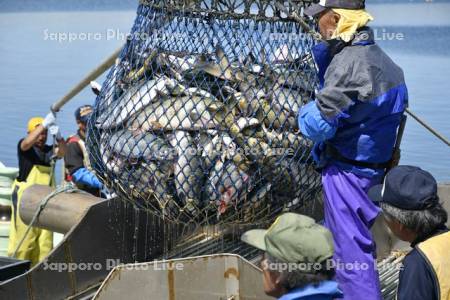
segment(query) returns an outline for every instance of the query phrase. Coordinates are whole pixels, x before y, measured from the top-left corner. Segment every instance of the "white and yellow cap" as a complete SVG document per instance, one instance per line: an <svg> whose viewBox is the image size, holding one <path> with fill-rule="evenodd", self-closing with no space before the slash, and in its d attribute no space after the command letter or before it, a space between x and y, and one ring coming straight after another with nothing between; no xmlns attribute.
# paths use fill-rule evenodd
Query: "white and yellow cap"
<svg viewBox="0 0 450 300"><path fill-rule="evenodd" d="M320 2L312 4L304 10L304 14L311 17L315 17L327 9L337 8L338 9L346 9L359 10L365 8L365 0L320 0Z"/></svg>

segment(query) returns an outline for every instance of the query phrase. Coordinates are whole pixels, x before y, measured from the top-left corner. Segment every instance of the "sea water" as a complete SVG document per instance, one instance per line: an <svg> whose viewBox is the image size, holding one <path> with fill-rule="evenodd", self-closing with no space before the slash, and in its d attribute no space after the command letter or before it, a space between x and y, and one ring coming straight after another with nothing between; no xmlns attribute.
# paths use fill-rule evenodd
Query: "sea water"
<svg viewBox="0 0 450 300"><path fill-rule="evenodd" d="M126 33L131 29L135 15L135 10L105 11L97 10L91 11L87 8L83 11L70 11L0 12L0 161L9 166L17 166L17 142L26 135L26 123L29 118L35 116L45 116L52 104L62 96L85 75L124 42ZM426 120L435 128L450 138L450 107L449 103L450 71L450 3L431 3L403 4L379 4L367 6L376 19L372 24L375 30L377 41L396 63L403 67L410 96L410 109ZM431 172L442 182L450 182L450 149L410 118L404 135L401 164L417 165ZM93 103L95 98L90 89L86 89L67 104L58 115L58 123L64 137L77 132L73 113L78 106ZM100 84L104 80L104 76L98 80Z"/></svg>

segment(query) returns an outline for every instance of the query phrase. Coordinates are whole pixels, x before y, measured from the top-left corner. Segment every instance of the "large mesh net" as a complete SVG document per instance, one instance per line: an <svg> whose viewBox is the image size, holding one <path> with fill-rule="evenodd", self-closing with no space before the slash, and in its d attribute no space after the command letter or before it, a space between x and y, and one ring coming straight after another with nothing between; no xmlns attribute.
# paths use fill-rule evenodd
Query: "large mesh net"
<svg viewBox="0 0 450 300"><path fill-rule="evenodd" d="M314 41L300 26L277 9L275 2L283 3L289 11L301 12L304 2L286 4L282 1L211 0L207 1L154 1L140 2L130 37L104 83L88 127L88 147L93 168L111 190L140 208L157 215L169 222L193 228L204 225L253 224L268 222L283 210L312 214L307 208L312 206L320 193L320 177L314 168L311 156L312 145L298 131L297 118L300 107L312 98L317 83L315 66L310 54Z"/></svg>

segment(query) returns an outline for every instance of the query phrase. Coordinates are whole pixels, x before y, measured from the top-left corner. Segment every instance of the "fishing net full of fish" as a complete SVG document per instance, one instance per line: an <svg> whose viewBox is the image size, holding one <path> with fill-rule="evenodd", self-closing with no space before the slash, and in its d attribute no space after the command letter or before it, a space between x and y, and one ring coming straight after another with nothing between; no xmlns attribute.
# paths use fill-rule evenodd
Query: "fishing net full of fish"
<svg viewBox="0 0 450 300"><path fill-rule="evenodd" d="M253 223L268 219L284 210L303 212L305 205L316 200L320 190L320 176L315 170L311 156L312 144L300 134L297 122L299 108L312 99L317 82L316 70L310 52L314 39L303 31L301 26L277 8L275 1L212 0L204 1L154 1L140 2L132 31L115 65L109 73L96 102L93 116L90 120L87 143L93 168L111 190L137 206L173 222L202 224ZM299 11L307 4L298 1L288 4L278 0L290 11Z"/></svg>

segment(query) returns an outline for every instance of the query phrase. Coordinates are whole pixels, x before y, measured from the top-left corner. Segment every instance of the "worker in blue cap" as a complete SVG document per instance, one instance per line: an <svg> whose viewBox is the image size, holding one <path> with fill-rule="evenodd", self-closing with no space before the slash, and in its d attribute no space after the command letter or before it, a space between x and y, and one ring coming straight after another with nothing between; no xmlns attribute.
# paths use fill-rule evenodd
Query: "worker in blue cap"
<svg viewBox="0 0 450 300"><path fill-rule="evenodd" d="M335 246L334 259L341 264L353 268L337 268L336 278L344 294L344 299L361 300L382 299L375 257L376 253L375 243L370 229L381 210L367 195L368 189L382 181L385 171L396 163L392 160L398 132L408 100L407 88L405 84L403 72L381 49L374 41L374 33L367 25L373 18L365 9L365 2L361 0L322 0L304 9L306 15L317 19L319 29L324 41L317 44L312 51L318 70L320 87L313 100L301 109L299 115L299 127L302 134L314 142L313 156L322 172L324 203L325 226L332 232Z"/></svg>
<svg viewBox="0 0 450 300"><path fill-rule="evenodd" d="M97 177L91 172L90 167L89 156L86 150L85 144L87 123L93 111L92 105L84 105L75 110L75 117L78 127L77 134L70 136L67 141L67 150L64 158L65 162L65 170L66 181L74 183L78 188L88 192L96 196L100 196L100 192L103 186Z"/></svg>
<svg viewBox="0 0 450 300"><path fill-rule="evenodd" d="M380 203L386 222L391 230L399 239L411 243L412 251L405 257L400 275L397 299L402 300L418 299L437 300L450 300L450 231L445 224L448 219L448 214L441 204L437 191L437 182L430 173L414 166L400 166L391 170L387 175L383 184L372 187L369 191L369 195L373 201Z"/></svg>

